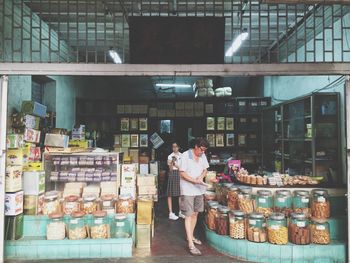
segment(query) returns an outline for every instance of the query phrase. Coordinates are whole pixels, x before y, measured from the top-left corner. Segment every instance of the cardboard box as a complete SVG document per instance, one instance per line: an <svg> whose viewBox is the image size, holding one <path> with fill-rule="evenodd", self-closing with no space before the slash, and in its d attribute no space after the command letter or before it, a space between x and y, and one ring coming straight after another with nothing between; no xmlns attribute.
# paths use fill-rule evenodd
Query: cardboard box
<svg viewBox="0 0 350 263"><path fill-rule="evenodd" d="M120 195L124 195L129 194L135 199L136 199L136 187L131 187L121 186L120 189Z"/></svg>
<svg viewBox="0 0 350 263"><path fill-rule="evenodd" d="M6 145L7 149L21 148L23 147L25 143L24 142L24 135L22 134L8 134L6 138Z"/></svg>
<svg viewBox="0 0 350 263"><path fill-rule="evenodd" d="M151 224L137 224L136 227L136 247L139 248L150 248L151 246Z"/></svg>
<svg viewBox="0 0 350 263"><path fill-rule="evenodd" d="M150 174L157 175L158 177L159 171L159 163L156 161L152 161L150 164Z"/></svg>
<svg viewBox="0 0 350 263"><path fill-rule="evenodd" d="M43 169L43 164L40 162L32 162L28 163L24 168L24 171L32 171L30 172L37 171L42 171Z"/></svg>
<svg viewBox="0 0 350 263"><path fill-rule="evenodd" d="M40 118L36 116L31 115L22 113L16 113L11 116L12 120L12 127L17 128L22 128L22 127L34 129L39 130L40 120Z"/></svg>
<svg viewBox="0 0 350 263"><path fill-rule="evenodd" d="M139 167L139 173L142 174L149 174L149 164L140 164Z"/></svg>
<svg viewBox="0 0 350 263"><path fill-rule="evenodd" d="M135 164L124 164L122 165L121 178L121 185L127 187L134 187L136 184L136 169Z"/></svg>
<svg viewBox="0 0 350 263"><path fill-rule="evenodd" d="M69 143L69 147L73 147L86 148L84 149L88 148L89 144L88 146L88 141L84 140L70 140Z"/></svg>
<svg viewBox="0 0 350 263"><path fill-rule="evenodd" d="M69 136L65 135L55 134L46 134L45 139L45 143L44 141L45 146L58 147L63 148L67 148L69 144Z"/></svg>
<svg viewBox="0 0 350 263"><path fill-rule="evenodd" d="M149 156L146 156L143 155L139 156L139 163L142 164L149 164L150 160Z"/></svg>
<svg viewBox="0 0 350 263"><path fill-rule="evenodd" d="M4 239L7 240L17 240L23 237L23 225L24 219L23 214L20 214L16 216L6 216L5 218L5 222L4 231L5 231L4 235Z"/></svg>
<svg viewBox="0 0 350 263"><path fill-rule="evenodd" d="M7 166L6 168L5 187L5 191L8 192L16 192L22 190L22 166L17 166Z"/></svg>
<svg viewBox="0 0 350 263"><path fill-rule="evenodd" d="M25 164L23 156L23 149L21 148L19 149L8 149L6 153L6 164L9 165L23 165Z"/></svg>
<svg viewBox="0 0 350 263"><path fill-rule="evenodd" d="M37 146L33 143L31 143L27 142L22 149L23 153L24 163L33 162L34 162L41 159L41 151L39 147L35 147Z"/></svg>
<svg viewBox="0 0 350 263"><path fill-rule="evenodd" d="M44 201L44 194L40 194L42 195L24 195L24 203L23 208L25 216L26 215L38 215L42 214L42 209Z"/></svg>
<svg viewBox="0 0 350 263"><path fill-rule="evenodd" d="M137 224L152 224L153 218L153 200L145 200L139 199L137 202Z"/></svg>
<svg viewBox="0 0 350 263"><path fill-rule="evenodd" d="M23 174L23 186L24 194L27 195L38 195L45 192L45 171L25 171Z"/></svg>
<svg viewBox="0 0 350 263"><path fill-rule="evenodd" d="M129 155L131 158L131 162L134 163L138 163L139 161L139 149L129 149Z"/></svg>
<svg viewBox="0 0 350 263"><path fill-rule="evenodd" d="M80 126L76 126L72 128L72 140L85 140L85 125L78 125Z"/></svg>
<svg viewBox="0 0 350 263"><path fill-rule="evenodd" d="M22 103L21 112L24 114L28 114L37 116L43 118L47 117L46 116L47 107L37 102L31 101L23 101Z"/></svg>
<svg viewBox="0 0 350 263"><path fill-rule="evenodd" d="M20 214L23 213L23 191L17 191L19 192L9 193L5 193L5 215L8 216L15 216Z"/></svg>
<svg viewBox="0 0 350 263"><path fill-rule="evenodd" d="M24 140L27 142L36 143L36 144L40 142L40 139L41 131L32 129L30 128L26 128L24 132Z"/></svg>
<svg viewBox="0 0 350 263"><path fill-rule="evenodd" d="M153 195L157 194L157 190L156 186L138 186L138 194L141 195Z"/></svg>
<svg viewBox="0 0 350 263"><path fill-rule="evenodd" d="M152 174L140 174L138 175L137 176L137 186L156 186L156 180L157 176Z"/></svg>

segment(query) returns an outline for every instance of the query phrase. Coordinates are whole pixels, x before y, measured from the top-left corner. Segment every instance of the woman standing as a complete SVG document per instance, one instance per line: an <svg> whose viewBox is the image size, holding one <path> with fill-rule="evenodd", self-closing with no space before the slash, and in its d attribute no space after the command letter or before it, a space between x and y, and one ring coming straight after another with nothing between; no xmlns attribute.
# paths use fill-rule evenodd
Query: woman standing
<svg viewBox="0 0 350 263"><path fill-rule="evenodd" d="M172 202L172 197L179 197L180 195L180 184L179 167L181 159L181 155L182 155L179 151L179 147L177 143L175 142L173 143L172 144L172 150L173 152L168 156L168 160L167 162L169 169L169 173L167 191L168 201L169 215L169 219L172 220L177 220L179 217L184 218L180 210L178 218L173 211Z"/></svg>

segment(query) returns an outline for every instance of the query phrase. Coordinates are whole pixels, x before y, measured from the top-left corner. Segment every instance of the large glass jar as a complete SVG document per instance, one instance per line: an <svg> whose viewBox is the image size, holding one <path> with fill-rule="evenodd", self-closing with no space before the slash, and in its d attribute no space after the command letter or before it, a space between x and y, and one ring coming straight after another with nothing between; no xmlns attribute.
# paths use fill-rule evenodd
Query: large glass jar
<svg viewBox="0 0 350 263"><path fill-rule="evenodd" d="M131 232L130 225L125 214L117 214L115 215L114 230L114 237L117 238L128 238L131 236Z"/></svg>
<svg viewBox="0 0 350 263"><path fill-rule="evenodd" d="M53 213L49 215L49 221L46 227L46 232L47 240L62 240L65 238L66 232L66 225L63 220L63 214L61 213Z"/></svg>
<svg viewBox="0 0 350 263"><path fill-rule="evenodd" d="M230 211L229 216L229 233L231 238L236 239L245 239L246 228L245 219L245 215L243 211L237 210L233 210L235 211Z"/></svg>
<svg viewBox="0 0 350 263"><path fill-rule="evenodd" d="M63 213L66 215L70 215L74 212L80 211L81 209L81 204L78 196L72 195L65 197L64 201L63 202Z"/></svg>
<svg viewBox="0 0 350 263"><path fill-rule="evenodd" d="M290 191L288 190L278 190L275 192L274 203L274 211L284 213L286 217L290 217L289 216L292 211L292 195Z"/></svg>
<svg viewBox="0 0 350 263"><path fill-rule="evenodd" d="M298 245L303 245L310 244L310 230L309 221L307 217L304 213L292 213L289 225L289 238L290 242L291 242Z"/></svg>
<svg viewBox="0 0 350 263"><path fill-rule="evenodd" d="M218 205L220 204L216 201L209 201L205 203L205 222L208 227L208 219L210 208L210 207L215 204Z"/></svg>
<svg viewBox="0 0 350 263"><path fill-rule="evenodd" d="M222 193L222 205L227 206L228 199L228 195L229 189L234 185L231 183L225 183L223 184Z"/></svg>
<svg viewBox="0 0 350 263"><path fill-rule="evenodd" d="M220 203L218 204L223 204L224 202L224 198L223 193L224 185L220 183L219 183L215 185L215 191L217 199L217 201Z"/></svg>
<svg viewBox="0 0 350 263"><path fill-rule="evenodd" d="M107 212L107 214L114 214L115 210L115 195L111 194L109 194L101 196L101 208L102 210Z"/></svg>
<svg viewBox="0 0 350 263"><path fill-rule="evenodd" d="M247 230L247 238L248 240L253 242L262 243L267 241L266 228L265 218L263 214L261 213L254 212L249 215Z"/></svg>
<svg viewBox="0 0 350 263"><path fill-rule="evenodd" d="M329 224L326 219L324 219L312 218L311 227L310 225L311 231L311 242L315 244L329 244L330 242L330 233Z"/></svg>
<svg viewBox="0 0 350 263"><path fill-rule="evenodd" d="M294 190L293 205L293 212L298 213L303 213L308 217L312 216L311 215L310 202L309 192L305 190L296 190L295 192Z"/></svg>
<svg viewBox="0 0 350 263"><path fill-rule="evenodd" d="M88 228L88 227L84 219L85 213L81 211L79 212L73 212L69 221L68 234L68 238L74 240L87 238Z"/></svg>
<svg viewBox="0 0 350 263"><path fill-rule="evenodd" d="M268 190L258 190L257 193L255 205L256 205L256 212L262 213L265 217L267 217L271 215L273 211L273 205L272 192Z"/></svg>
<svg viewBox="0 0 350 263"><path fill-rule="evenodd" d="M215 201L216 199L216 193L211 191L206 191L204 194L205 203L206 202L211 201Z"/></svg>
<svg viewBox="0 0 350 263"><path fill-rule="evenodd" d="M130 213L134 213L134 201L131 195L132 194L127 194L123 195L120 195L118 200L116 203L116 213L122 213L126 214Z"/></svg>
<svg viewBox="0 0 350 263"><path fill-rule="evenodd" d="M330 217L330 203L328 193L328 191L323 189L316 189L312 191L312 193L311 212L313 217L321 219L326 219Z"/></svg>
<svg viewBox="0 0 350 263"><path fill-rule="evenodd" d="M253 212L254 210L254 201L252 197L252 188L250 187L241 187L240 190L238 198L239 198L238 201L239 210L243 211L245 214L249 214Z"/></svg>
<svg viewBox="0 0 350 263"><path fill-rule="evenodd" d="M207 225L210 230L215 231L216 231L216 219L218 211L219 205L218 203L214 203L210 205L208 213L208 223Z"/></svg>
<svg viewBox="0 0 350 263"><path fill-rule="evenodd" d="M98 205L97 198L95 194L88 194L83 197L83 208L82 210L87 214L91 214L96 211L98 210Z"/></svg>
<svg viewBox="0 0 350 263"><path fill-rule="evenodd" d="M60 210L59 192L57 191L49 191L51 192L46 192L44 196L43 208L42 209L43 215L48 215L52 213L59 213L61 209Z"/></svg>
<svg viewBox="0 0 350 263"><path fill-rule="evenodd" d="M239 188L235 186L231 186L228 190L227 199L227 204L229 208L229 209L233 210L237 210L239 209L238 202Z"/></svg>
<svg viewBox="0 0 350 263"><path fill-rule="evenodd" d="M283 245L288 243L288 230L285 215L284 213L280 213L276 212L271 214L268 220L268 229L267 227L268 233L268 239L269 243L274 244Z"/></svg>
<svg viewBox="0 0 350 263"><path fill-rule="evenodd" d="M219 235L228 235L229 229L229 224L228 215L229 211L228 207L224 206L220 206L218 209L218 211L216 219L216 233Z"/></svg>
<svg viewBox="0 0 350 263"><path fill-rule="evenodd" d="M106 218L107 212L105 211L97 211L93 212L93 221L90 230L90 235L92 239L106 239L110 237L110 225L109 227L107 216Z"/></svg>

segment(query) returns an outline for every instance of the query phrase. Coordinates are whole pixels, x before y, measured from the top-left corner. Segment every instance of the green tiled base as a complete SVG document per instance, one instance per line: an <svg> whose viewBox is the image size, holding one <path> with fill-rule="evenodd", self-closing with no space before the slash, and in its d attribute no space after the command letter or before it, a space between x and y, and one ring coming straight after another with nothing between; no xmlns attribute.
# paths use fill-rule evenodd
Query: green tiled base
<svg viewBox="0 0 350 263"><path fill-rule="evenodd" d="M236 240L226 236L221 236L212 231L211 231L206 228L206 236L208 244L222 253L234 256L240 259L256 262L277 263L342 263L346 262L346 244L338 241L334 241L329 245L296 245L292 244L282 245L274 245L267 243L256 243L245 240Z"/></svg>

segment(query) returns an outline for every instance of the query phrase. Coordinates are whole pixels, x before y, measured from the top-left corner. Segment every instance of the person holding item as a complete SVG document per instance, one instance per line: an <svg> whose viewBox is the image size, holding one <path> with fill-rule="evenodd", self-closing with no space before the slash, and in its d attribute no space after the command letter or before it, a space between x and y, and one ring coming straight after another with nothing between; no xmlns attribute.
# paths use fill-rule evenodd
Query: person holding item
<svg viewBox="0 0 350 263"><path fill-rule="evenodd" d="M178 218L173 211L172 202L173 197L179 197L180 195L180 184L179 167L179 163L181 160L181 155L182 155L179 151L179 147L177 143L175 142L173 143L172 144L172 151L173 151L168 157L167 163L169 168L169 173L167 189L169 215L169 220L177 220L179 217L184 218L180 210Z"/></svg>
<svg viewBox="0 0 350 263"><path fill-rule="evenodd" d="M197 221L198 213L204 211L204 193L206 190L206 186L203 180L206 175L209 164L205 154L204 154L209 146L209 143L204 138L198 138L194 140L194 146L190 149L182 154L182 158L180 168L180 190L181 188L180 207L181 211L185 216L185 228L188 244L189 252L193 255L201 255L201 251L194 246L196 245L202 245L201 241L194 237L194 231Z"/></svg>

